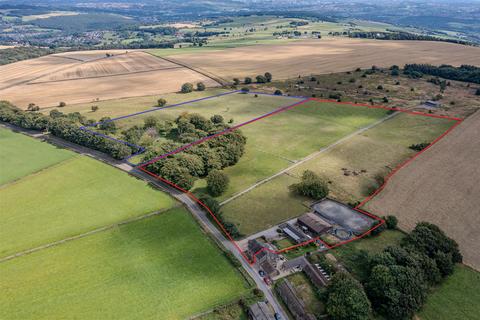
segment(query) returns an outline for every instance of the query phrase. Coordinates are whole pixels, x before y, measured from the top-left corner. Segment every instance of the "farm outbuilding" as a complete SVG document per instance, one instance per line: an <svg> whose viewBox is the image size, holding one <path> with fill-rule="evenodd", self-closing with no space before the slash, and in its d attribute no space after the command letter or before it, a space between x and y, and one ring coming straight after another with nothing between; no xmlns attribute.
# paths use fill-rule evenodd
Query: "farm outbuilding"
<svg viewBox="0 0 480 320"><path fill-rule="evenodd" d="M298 224L303 227L316 236L328 232L332 227L332 225L328 222L316 214L312 212L310 212L305 214L298 218Z"/></svg>
<svg viewBox="0 0 480 320"><path fill-rule="evenodd" d="M298 244L306 241L309 239L305 233L303 231L289 223L285 223L280 225L279 224L279 228L290 238L295 242Z"/></svg>

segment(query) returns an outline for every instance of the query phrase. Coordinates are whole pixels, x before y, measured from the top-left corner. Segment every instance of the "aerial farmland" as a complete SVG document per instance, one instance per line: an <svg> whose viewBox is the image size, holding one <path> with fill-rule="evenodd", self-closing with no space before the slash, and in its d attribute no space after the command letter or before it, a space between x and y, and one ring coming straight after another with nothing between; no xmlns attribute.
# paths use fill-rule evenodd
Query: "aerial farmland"
<svg viewBox="0 0 480 320"><path fill-rule="evenodd" d="M71 1L68 5L42 0L40 5L0 4L0 239L0 307L0 319L96 319L283 320L456 319L477 320L480 281L478 251L478 140L480 97L480 39L478 35L478 5L465 1L461 6L423 1L368 4L359 3L275 2L275 11L263 1L192 3Z"/></svg>

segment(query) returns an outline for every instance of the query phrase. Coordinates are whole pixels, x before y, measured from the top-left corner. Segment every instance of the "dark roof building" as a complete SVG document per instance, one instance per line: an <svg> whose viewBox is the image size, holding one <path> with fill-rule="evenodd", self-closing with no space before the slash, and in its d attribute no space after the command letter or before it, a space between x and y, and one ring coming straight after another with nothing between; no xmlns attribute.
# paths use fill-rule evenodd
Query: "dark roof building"
<svg viewBox="0 0 480 320"><path fill-rule="evenodd" d="M255 260L255 262L261 263L265 261L269 261L271 264L276 266L277 256L274 252L275 251L266 244L263 244L256 240L249 240L248 243L248 248L247 255L248 255L250 259Z"/></svg>
<svg viewBox="0 0 480 320"><path fill-rule="evenodd" d="M280 273L277 269L276 267L270 259L267 259L260 263L260 268L271 278L272 278L279 275Z"/></svg>
<svg viewBox="0 0 480 320"><path fill-rule="evenodd" d="M270 309L265 302L257 302L249 307L248 314L251 320L275 320L275 318L273 314Z"/></svg>
<svg viewBox="0 0 480 320"><path fill-rule="evenodd" d="M281 298L293 316L297 320L315 320L316 317L306 312L306 307L304 303L297 295L295 290L289 281L285 280L277 285L276 289Z"/></svg>
<svg viewBox="0 0 480 320"><path fill-rule="evenodd" d="M319 288L325 287L328 284L329 280L326 275L323 274L318 268L307 261L307 262L304 266L303 270L307 276L316 287Z"/></svg>
<svg viewBox="0 0 480 320"><path fill-rule="evenodd" d="M332 227L332 225L328 222L315 213L310 212L305 214L298 218L298 224L306 228L315 235L319 235L323 233L328 232Z"/></svg>
<svg viewBox="0 0 480 320"><path fill-rule="evenodd" d="M436 101L429 100L425 102L424 105L428 107L433 107L437 108L441 106L441 103L437 101Z"/></svg>
<svg viewBox="0 0 480 320"><path fill-rule="evenodd" d="M308 239L307 235L301 230L298 228L294 226L289 223L286 223L279 225L279 228L290 238L298 244L307 241Z"/></svg>

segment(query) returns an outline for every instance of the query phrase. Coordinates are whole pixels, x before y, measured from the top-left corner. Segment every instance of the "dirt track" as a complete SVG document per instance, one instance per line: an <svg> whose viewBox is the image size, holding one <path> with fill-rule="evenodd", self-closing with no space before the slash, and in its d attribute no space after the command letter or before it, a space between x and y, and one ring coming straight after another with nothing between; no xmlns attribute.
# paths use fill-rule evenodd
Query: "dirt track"
<svg viewBox="0 0 480 320"><path fill-rule="evenodd" d="M436 144L394 175L387 185L385 189L366 205L367 210L378 215L396 215L399 219L399 224L402 229L411 230L418 221L427 221L438 225L450 236L458 242L464 258L464 262L476 269L480 270L480 208L480 112L476 112Z"/></svg>
<svg viewBox="0 0 480 320"><path fill-rule="evenodd" d="M480 65L480 48L465 46L442 42L412 41L365 40L345 38L326 38L318 40L308 40L276 45L260 45L200 53L176 55L169 57L176 60L208 71L219 76L231 79L235 77L255 76L268 71L272 73L275 78L287 78L316 73L327 73L353 70L358 67L366 68L373 65L382 66L401 65L408 63L450 64L454 65L467 64Z"/></svg>

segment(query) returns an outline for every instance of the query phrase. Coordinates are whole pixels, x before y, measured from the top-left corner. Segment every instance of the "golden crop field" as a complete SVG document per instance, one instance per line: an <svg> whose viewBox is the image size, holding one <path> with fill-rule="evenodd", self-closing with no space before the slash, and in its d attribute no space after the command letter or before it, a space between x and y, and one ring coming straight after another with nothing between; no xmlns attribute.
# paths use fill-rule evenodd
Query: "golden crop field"
<svg viewBox="0 0 480 320"><path fill-rule="evenodd" d="M277 79L289 78L316 73L329 73L353 70L358 67L365 68L375 65L384 67L396 64L400 66L407 63L449 64L456 65L465 64L480 65L480 48L466 46L443 42L423 41L401 41L371 40L344 38L322 38L324 39L299 41L275 45L260 45L240 47L231 49L168 56L170 58L207 71L225 78L253 76L269 71Z"/></svg>
<svg viewBox="0 0 480 320"><path fill-rule="evenodd" d="M91 52L75 52L59 54L19 62L0 67L0 73L8 75L0 80L0 96L2 100L8 100L22 108L27 108L29 103L34 103L42 107L49 107L58 105L61 100L68 104L83 103L118 98L153 95L178 91L184 82L204 82L206 86L217 86L216 82L197 72L143 52L93 51ZM106 53L114 53L114 56L106 57Z"/></svg>

